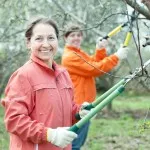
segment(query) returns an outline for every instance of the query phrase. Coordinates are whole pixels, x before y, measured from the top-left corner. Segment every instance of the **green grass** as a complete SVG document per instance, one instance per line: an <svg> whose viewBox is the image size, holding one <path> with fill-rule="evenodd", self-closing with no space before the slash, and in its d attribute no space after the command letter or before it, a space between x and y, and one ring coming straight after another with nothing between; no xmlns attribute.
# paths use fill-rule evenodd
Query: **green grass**
<svg viewBox="0 0 150 150"><path fill-rule="evenodd" d="M129 109L136 110L143 109L141 110L146 109L150 108L150 95L144 96L140 95L134 96L124 95L122 94L113 101L113 105L114 105L116 109L122 109L120 110L125 109Z"/></svg>
<svg viewBox="0 0 150 150"><path fill-rule="evenodd" d="M4 124L3 118L4 116L4 112L2 107L1 106L0 104L0 150L8 150L9 148L8 149L9 145L9 138L8 134L5 129Z"/></svg>
<svg viewBox="0 0 150 150"><path fill-rule="evenodd" d="M150 105L150 95L129 95L128 93L124 93L113 100L113 104L112 105L113 111L108 112L105 107L100 113L99 113L96 119L92 120L92 122L90 128L88 137L86 142L82 149L83 150L149 150L150 148L150 141L149 143L150 135L150 109L149 111ZM145 127L144 122L148 123L148 129L143 127Z"/></svg>
<svg viewBox="0 0 150 150"><path fill-rule="evenodd" d="M99 113L98 114L96 118L91 121L91 124L88 137L86 142L84 146L81 150L149 150L150 148L150 125L149 125L148 130L144 125L144 121L149 122L148 124L150 124L150 112L148 111L150 107L150 95L131 95L127 93L124 93L113 100L113 106L112 104L113 111L108 112L106 108L105 108ZM3 109L4 108L0 107L0 150L8 150L9 144L9 138L7 133L4 127L3 117L4 115Z"/></svg>
<svg viewBox="0 0 150 150"><path fill-rule="evenodd" d="M91 126L90 125L89 135L87 141L85 145L82 149L85 150L116 150L114 149L121 150L148 150L150 149L150 145L149 141L150 137L150 132L149 130L142 133L140 133L140 125L143 123L142 120L135 120L129 117L130 118L123 119L125 118L111 119L97 119L93 120Z"/></svg>

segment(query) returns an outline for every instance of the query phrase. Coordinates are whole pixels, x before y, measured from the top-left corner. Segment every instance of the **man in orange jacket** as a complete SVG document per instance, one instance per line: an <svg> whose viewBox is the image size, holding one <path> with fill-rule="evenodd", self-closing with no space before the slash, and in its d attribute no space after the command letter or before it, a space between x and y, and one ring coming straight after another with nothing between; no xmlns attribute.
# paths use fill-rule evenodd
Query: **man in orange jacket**
<svg viewBox="0 0 150 150"><path fill-rule="evenodd" d="M91 56L89 55L80 48L83 38L83 32L81 31L81 27L78 25L70 24L66 30L64 36L66 44L64 49L64 53L62 59L62 65L65 66L69 73L73 83L75 92L75 101L77 104L81 104L85 102L85 101L90 103L93 102L96 96L96 91L95 78L104 74L104 72L108 72L111 70L118 64L119 60L121 60L127 57L127 49L121 47L115 54L108 56L107 57L107 52L105 48L108 42L107 40L98 40L96 47L95 54ZM72 146L72 150L80 150L80 148L84 143L87 136L89 125L89 123L88 123L78 131L78 138L74 140Z"/></svg>

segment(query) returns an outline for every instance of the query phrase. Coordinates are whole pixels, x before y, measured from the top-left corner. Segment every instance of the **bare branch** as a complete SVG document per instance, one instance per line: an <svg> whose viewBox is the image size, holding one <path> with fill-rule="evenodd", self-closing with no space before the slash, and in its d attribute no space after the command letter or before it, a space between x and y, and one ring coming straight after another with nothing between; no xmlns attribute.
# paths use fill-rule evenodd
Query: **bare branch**
<svg viewBox="0 0 150 150"><path fill-rule="evenodd" d="M136 10L141 14L143 15L148 19L150 19L150 12L146 9L141 6L137 3L136 2L135 0L125 0L128 5L129 5Z"/></svg>
<svg viewBox="0 0 150 150"><path fill-rule="evenodd" d="M66 11L66 9L65 9L59 4L57 0L52 0L57 6L60 10L64 12L64 14L68 14L69 15L73 18L80 23L84 24L85 26L86 24L84 21L73 14Z"/></svg>
<svg viewBox="0 0 150 150"><path fill-rule="evenodd" d="M73 18L78 22L84 25L88 24L82 20L84 19L82 19L67 11L65 11L67 10L63 8L58 2L59 1L53 0L52 0L57 6L65 15L69 15ZM99 35L100 36L102 36L102 34L98 29L97 31L94 27L93 32Z"/></svg>
<svg viewBox="0 0 150 150"><path fill-rule="evenodd" d="M6 39L16 35L25 31L25 29L21 30L20 30L13 33L9 35L6 35L4 31L4 33L2 37L1 36L0 41L3 41L3 39Z"/></svg>

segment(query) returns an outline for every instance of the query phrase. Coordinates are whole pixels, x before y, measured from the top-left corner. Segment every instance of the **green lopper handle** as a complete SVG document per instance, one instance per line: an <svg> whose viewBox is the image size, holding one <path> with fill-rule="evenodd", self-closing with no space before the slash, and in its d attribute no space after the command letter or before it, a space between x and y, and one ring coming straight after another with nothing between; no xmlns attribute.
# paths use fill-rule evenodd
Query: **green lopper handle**
<svg viewBox="0 0 150 150"><path fill-rule="evenodd" d="M84 108L84 109L89 110L90 110L95 107L103 100L115 90L121 85L125 83L126 81L126 79L123 79L121 80L106 92L99 97L93 102ZM75 116L76 119L79 120L82 118L80 116L78 112Z"/></svg>
<svg viewBox="0 0 150 150"><path fill-rule="evenodd" d="M106 98L94 108L83 118L80 120L78 122L68 129L68 130L76 133L82 126L86 123L96 114L101 110L107 105L115 98L124 91L125 88L124 85L119 86L115 91L114 91Z"/></svg>

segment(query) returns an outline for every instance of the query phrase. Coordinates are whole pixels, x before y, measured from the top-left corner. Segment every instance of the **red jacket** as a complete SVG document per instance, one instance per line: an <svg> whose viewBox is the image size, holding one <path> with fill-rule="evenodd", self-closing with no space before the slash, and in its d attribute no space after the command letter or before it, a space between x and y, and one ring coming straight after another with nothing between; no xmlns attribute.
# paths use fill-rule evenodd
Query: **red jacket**
<svg viewBox="0 0 150 150"><path fill-rule="evenodd" d="M90 56L80 49L70 46L65 46L64 53L62 59L62 65L67 69L69 73L71 78L74 85L75 93L75 99L76 103L81 104L86 101L91 103L92 102L94 101L96 94L95 80L94 78L98 76L103 75L104 73L100 71L108 72L114 68L116 66L118 62L118 58L116 55L112 55L108 57L106 55L106 51L105 49L97 50L96 51L95 55Z"/></svg>
<svg viewBox="0 0 150 150"><path fill-rule="evenodd" d="M53 67L55 71L52 70L36 57L32 56L31 60L24 65L20 68L12 75L6 88L5 93L6 97L2 101L2 103L5 108L5 120L6 128L10 134L10 150L62 150L61 148L57 147L46 141L46 133L48 127L53 128L71 126L73 122L75 114L77 111L77 105L74 104L73 99L73 92L72 83L69 75L66 70L53 63ZM65 150L71 150L71 145L64 149Z"/></svg>

